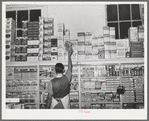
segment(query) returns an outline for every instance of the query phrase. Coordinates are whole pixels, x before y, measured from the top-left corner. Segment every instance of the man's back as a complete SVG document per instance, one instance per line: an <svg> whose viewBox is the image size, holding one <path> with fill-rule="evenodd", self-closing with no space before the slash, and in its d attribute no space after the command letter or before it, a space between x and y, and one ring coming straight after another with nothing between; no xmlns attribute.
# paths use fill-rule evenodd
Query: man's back
<svg viewBox="0 0 149 121"><path fill-rule="evenodd" d="M70 93L70 81L68 79L66 75L64 75L61 77L52 79L51 82L52 82L53 96L55 98L62 98L68 94Z"/></svg>

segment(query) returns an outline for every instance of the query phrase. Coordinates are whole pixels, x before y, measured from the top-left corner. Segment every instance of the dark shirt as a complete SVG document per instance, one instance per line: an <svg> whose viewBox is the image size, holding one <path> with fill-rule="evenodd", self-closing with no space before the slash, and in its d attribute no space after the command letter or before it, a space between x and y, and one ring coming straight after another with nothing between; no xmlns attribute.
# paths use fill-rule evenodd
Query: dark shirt
<svg viewBox="0 0 149 121"><path fill-rule="evenodd" d="M70 93L70 81L69 81L67 76L65 75L63 75L63 76L59 78L55 78L51 80L53 93L53 97L56 98L62 98L66 96L66 95Z"/></svg>

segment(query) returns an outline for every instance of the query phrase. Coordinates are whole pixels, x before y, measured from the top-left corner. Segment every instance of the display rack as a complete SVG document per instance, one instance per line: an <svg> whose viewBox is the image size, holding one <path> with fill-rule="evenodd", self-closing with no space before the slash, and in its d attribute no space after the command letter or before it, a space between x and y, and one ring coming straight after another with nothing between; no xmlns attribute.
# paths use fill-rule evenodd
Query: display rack
<svg viewBox="0 0 149 121"><path fill-rule="evenodd" d="M91 66L95 66L108 65L112 64L113 65L120 65L120 66L124 64L143 64L144 62L144 58L121 58L117 59L103 59L92 61L74 61L72 62L73 66L79 67L78 68L78 82L78 90L71 90L72 93L78 91L79 95L79 101L77 102L71 102L71 104L79 104L79 107L77 108L81 109L82 101L81 103L82 96L81 98L81 93L83 92L82 88L81 87L81 78L82 80L81 76L80 78L81 66L86 66L84 65ZM37 103L36 101L37 107L38 109L43 108L45 108L40 105L45 105L45 102L40 102L40 93L44 92L45 94L46 92L46 90L40 90L40 80L50 80L51 78L40 77L39 75L40 71L40 67L43 66L53 66L58 62L60 62L60 61L55 62L49 61L40 61L38 62L12 62L6 63L6 67L28 67L33 66L37 67L37 86L37 90L32 91L30 90L27 91L23 90L23 92L37 92ZM107 106L111 104L112 105L120 104L120 108L122 108L123 103L121 99L119 102L115 102L101 101L94 102L92 101L87 103L93 104L92 105L92 109L94 106L94 104L107 104ZM124 76L118 75L120 76L103 77L99 77L102 78L116 79L120 80L120 84L121 82L121 78L126 77L130 77L130 76ZM112 91L106 90L90 90L91 93L109 92L111 92ZM66 67L68 64L68 62L67 61L63 61L60 63L63 63ZM22 92L20 91L6 91L9 92ZM36 103L31 103L27 102L29 103L24 103L31 105ZM133 104L137 104L137 102L132 102ZM83 91L85 92L87 92L87 90ZM92 79L96 79L98 78L94 78ZM16 79L15 77L14 79ZM18 79L20 79L19 77ZM25 79L27 79L26 77Z"/></svg>

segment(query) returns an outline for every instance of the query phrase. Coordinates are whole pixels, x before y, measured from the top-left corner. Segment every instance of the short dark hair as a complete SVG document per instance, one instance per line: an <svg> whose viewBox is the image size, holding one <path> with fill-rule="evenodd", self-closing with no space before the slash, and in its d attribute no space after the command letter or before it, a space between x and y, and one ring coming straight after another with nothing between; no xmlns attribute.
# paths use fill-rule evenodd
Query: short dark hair
<svg viewBox="0 0 149 121"><path fill-rule="evenodd" d="M55 65L55 69L56 73L63 73L64 71L64 65L62 63L58 63Z"/></svg>

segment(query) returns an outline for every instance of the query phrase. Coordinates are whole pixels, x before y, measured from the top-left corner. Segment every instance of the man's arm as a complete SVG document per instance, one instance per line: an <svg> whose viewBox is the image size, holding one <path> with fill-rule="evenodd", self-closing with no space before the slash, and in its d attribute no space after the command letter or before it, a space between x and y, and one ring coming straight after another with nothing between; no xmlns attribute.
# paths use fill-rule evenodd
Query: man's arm
<svg viewBox="0 0 149 121"><path fill-rule="evenodd" d="M72 63L71 56L73 52L73 50L71 46L70 49L68 51L68 69L66 73L67 78L68 76L69 81L71 81L72 71Z"/></svg>
<svg viewBox="0 0 149 121"><path fill-rule="evenodd" d="M48 87L47 92L48 90L48 94L46 102L46 109L49 109L51 105L52 101L53 92L52 88L52 84L50 80Z"/></svg>

